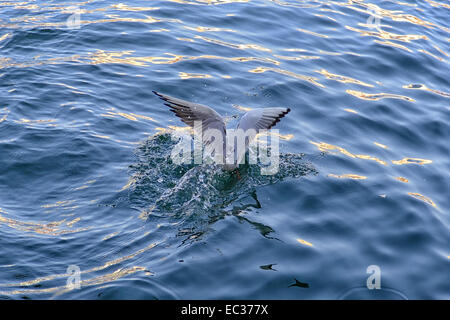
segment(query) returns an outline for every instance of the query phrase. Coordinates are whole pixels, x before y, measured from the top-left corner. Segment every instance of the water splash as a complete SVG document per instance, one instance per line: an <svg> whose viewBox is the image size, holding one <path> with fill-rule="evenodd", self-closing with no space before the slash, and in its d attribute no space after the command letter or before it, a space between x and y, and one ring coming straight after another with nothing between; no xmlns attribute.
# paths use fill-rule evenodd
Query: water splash
<svg viewBox="0 0 450 320"><path fill-rule="evenodd" d="M136 149L136 155L139 161L131 166L133 176L129 194L132 205L146 212L145 217L149 220L159 223L163 220L179 227L179 235L198 236L211 224L227 215L245 212L248 208L260 206L257 196L257 191L260 187L273 184L289 178L299 178L303 176L318 173L313 165L304 159L304 154L285 153L280 155L279 172L274 175L261 175L261 167L257 164L251 165L245 164L240 166L240 180L236 174L222 170L219 166L208 164L197 165L189 164L174 164L171 158L171 150L178 141L173 141L170 133L162 132L151 137ZM246 198L253 198L257 203L242 207L240 201Z"/></svg>

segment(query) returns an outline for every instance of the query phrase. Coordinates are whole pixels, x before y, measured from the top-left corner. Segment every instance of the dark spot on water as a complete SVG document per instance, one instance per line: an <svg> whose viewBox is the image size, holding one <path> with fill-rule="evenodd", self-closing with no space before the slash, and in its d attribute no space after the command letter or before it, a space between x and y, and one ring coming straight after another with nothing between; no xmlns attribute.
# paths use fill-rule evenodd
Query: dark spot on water
<svg viewBox="0 0 450 320"><path fill-rule="evenodd" d="M268 270L277 271L276 269L273 269L273 266L277 264L270 264L266 265L263 265L259 267L264 270Z"/></svg>
<svg viewBox="0 0 450 320"><path fill-rule="evenodd" d="M292 284L287 287L294 287L309 288L309 284L307 283L305 283L301 282L294 278L295 283Z"/></svg>

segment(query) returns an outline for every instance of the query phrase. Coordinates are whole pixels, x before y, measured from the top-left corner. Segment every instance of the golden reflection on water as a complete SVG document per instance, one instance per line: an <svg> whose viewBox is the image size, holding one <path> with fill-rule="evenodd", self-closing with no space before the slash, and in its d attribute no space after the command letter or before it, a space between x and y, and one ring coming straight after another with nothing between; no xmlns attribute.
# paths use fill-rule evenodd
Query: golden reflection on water
<svg viewBox="0 0 450 320"><path fill-rule="evenodd" d="M4 109L0 109L0 123L6 120L8 116L9 112L9 109L7 108L2 108ZM1 113L4 113L2 116Z"/></svg>
<svg viewBox="0 0 450 320"><path fill-rule="evenodd" d="M329 144L324 142L316 142L310 141L310 143L316 146L319 150L323 152L327 152L336 150L345 155L352 158L357 158L367 160L371 160L383 165L387 165L386 161L384 161L376 157L368 155L360 154L354 154L350 152L344 148L334 145Z"/></svg>
<svg viewBox="0 0 450 320"><path fill-rule="evenodd" d="M388 149L389 148L385 145L377 142L373 142L375 145L384 149Z"/></svg>
<svg viewBox="0 0 450 320"><path fill-rule="evenodd" d="M10 218L0 214L0 223L3 223L9 227L18 230L26 232L32 232L38 234L57 236L79 232L91 229L89 227L74 229L67 229L63 228L65 225L71 228L75 222L80 220L72 221L68 221L65 219L46 223L28 222L18 220ZM5 212L0 210L3 214ZM74 209L74 207L68 209Z"/></svg>
<svg viewBox="0 0 450 320"><path fill-rule="evenodd" d="M316 59L320 59L320 57L318 56L298 55L300 56L286 56L274 54L273 56L280 59L285 60L295 61L296 60L305 60Z"/></svg>
<svg viewBox="0 0 450 320"><path fill-rule="evenodd" d="M63 207L69 205L75 202L75 200L65 200L63 201L58 201L54 203L43 205L41 205L42 208L46 208Z"/></svg>
<svg viewBox="0 0 450 320"><path fill-rule="evenodd" d="M376 157L368 155L360 154L355 154L350 152L344 148L334 145L329 144L324 142L316 142L310 141L310 143L316 146L320 151L324 152L337 151L349 157L375 161L380 164L387 165L387 162ZM400 160L391 160L392 163L396 165L414 164L423 165L432 163L432 160L423 159L419 158L412 158L406 157ZM379 146L387 147L378 143L373 143Z"/></svg>
<svg viewBox="0 0 450 320"><path fill-rule="evenodd" d="M139 121L139 119L141 119L153 122L158 123L158 121L151 117L137 114L133 113L127 113L116 111L115 110L117 109L113 108L109 108L107 112L108 113L99 114L102 116L111 118L115 118L118 116L125 118L132 121Z"/></svg>
<svg viewBox="0 0 450 320"><path fill-rule="evenodd" d="M364 180L368 178L365 176L353 174L343 174L339 175L333 174L328 174L329 177L331 177L343 179L349 179L360 180Z"/></svg>
<svg viewBox="0 0 450 320"><path fill-rule="evenodd" d="M325 18L335 22L339 22L337 20L329 16L320 14L314 14L315 16Z"/></svg>
<svg viewBox="0 0 450 320"><path fill-rule="evenodd" d="M411 14L405 14L401 11L397 11L385 9L380 7L373 3L367 3L362 0L348 0L348 3L339 3L335 2L335 4L341 5L357 11L373 15L374 11L379 18L388 18L393 21L402 22L406 22L420 26L428 28L433 28L434 24ZM402 5L409 5L401 2L397 2L397 4ZM359 6L363 7L364 9L357 7Z"/></svg>
<svg viewBox="0 0 450 320"><path fill-rule="evenodd" d="M344 83L351 83L369 87L374 87L373 85L363 82L359 80L355 79L349 77L331 73L324 69L320 69L322 70L316 70L315 72L319 73L323 75L327 78L331 80L333 80Z"/></svg>
<svg viewBox="0 0 450 320"><path fill-rule="evenodd" d="M178 55L170 53L164 53L168 56L154 56L142 57L130 56L134 51L111 51L97 50L86 55L75 55L64 57L46 59L23 63L15 63L9 58L0 59L0 69L8 67L17 67L22 68L31 67L39 65L63 63L64 62L73 62L97 65L98 64L119 64L139 66L143 67L148 65L148 63L155 64L173 64L181 61L203 59L220 59L230 61L244 62L253 61L258 61L278 65L281 63L274 59L262 57L227 57L211 55L188 56Z"/></svg>
<svg viewBox="0 0 450 320"><path fill-rule="evenodd" d="M126 275L140 271L146 271L146 275L154 275L144 267L135 266L130 268L119 268L111 272L104 275L85 280L81 279L81 286L88 286L102 284L116 280ZM106 262L102 265L85 270L81 270L81 275L87 274L103 270L136 257L137 256L153 248L158 244L152 243L145 247L130 254ZM29 287L44 282L60 278L67 278L71 276L71 273L64 273L60 274L55 274L37 278L30 280L17 283L4 283L0 284L0 287ZM60 294L71 290L65 286L58 286L42 289L19 289L11 291L0 291L0 294L5 294L9 295L13 294L34 293L42 293L57 292Z"/></svg>
<svg viewBox="0 0 450 320"><path fill-rule="evenodd" d="M438 56L424 49L419 49L418 51L426 54L432 57L437 60L442 62L446 62L446 60L445 59Z"/></svg>
<svg viewBox="0 0 450 320"><path fill-rule="evenodd" d="M119 279L123 277L140 271L144 271L147 275L148 270L143 267L136 266L129 268L120 268L110 273L100 276L95 277L90 279L80 281L80 286L84 287L102 284L114 281ZM73 290L73 289L65 285L61 286L47 288L43 289L18 289L10 291L0 291L0 294L9 295L26 294L49 293L55 293L54 297ZM65 274L60 276L68 277L72 275L71 274ZM33 283L31 284L20 285L22 286L30 286L35 284ZM46 281L46 279L43 280Z"/></svg>
<svg viewBox="0 0 450 320"><path fill-rule="evenodd" d="M450 5L445 3L435 1L431 0L424 0L427 2L432 6L435 7L444 7L448 9L450 9Z"/></svg>
<svg viewBox="0 0 450 320"><path fill-rule="evenodd" d="M91 187L89 186L98 180L93 179L93 180L86 181L84 185L78 187L73 189L74 191L81 190Z"/></svg>
<svg viewBox="0 0 450 320"><path fill-rule="evenodd" d="M130 11L144 11L157 10L161 8L157 7L132 7L122 3L118 3L120 4L115 4L109 6L117 10Z"/></svg>
<svg viewBox="0 0 450 320"><path fill-rule="evenodd" d="M96 52L89 55L85 56L78 60L85 61L90 64L99 64L112 63L125 64L139 66L144 66L148 63L157 64L170 64L179 61L182 57L177 55L167 54L172 57L123 57L123 56L132 54L134 51L111 52L107 52L102 50L97 50Z"/></svg>
<svg viewBox="0 0 450 320"><path fill-rule="evenodd" d="M404 85L403 88L408 89L422 90L431 92L442 96L448 98L450 98L450 93L448 93L438 90L428 88L426 85L422 84L410 84L408 85Z"/></svg>
<svg viewBox="0 0 450 320"><path fill-rule="evenodd" d="M129 189L136 181L137 180L133 177L131 177L128 181L119 191L119 192Z"/></svg>
<svg viewBox="0 0 450 320"><path fill-rule="evenodd" d="M362 159L373 160L384 165L388 164L384 161L379 159L368 155L362 155L354 154L341 147L332 145L322 142L319 143L310 141L313 144L317 146L320 151L325 151L327 152L336 150L345 155L352 158L357 158ZM423 165L432 163L431 160L416 158L404 158L400 160L392 160L392 163L396 165L414 164ZM327 175L334 178L364 180L368 177L354 174L331 174L331 173ZM429 198L419 193L408 192L408 196L409 195L424 202L437 208L436 204ZM395 179L404 183L409 183L408 179L400 176L396 176ZM374 144L383 148L387 150L387 146L376 142ZM387 195L382 195L383 198Z"/></svg>
<svg viewBox="0 0 450 320"><path fill-rule="evenodd" d="M358 98L365 100L377 101L377 100L389 98L390 99L399 99L411 102L414 102L415 100L409 97L401 95L385 93L379 93L373 94L365 93L360 91L352 90L346 90L346 93L350 94Z"/></svg>
<svg viewBox="0 0 450 320"><path fill-rule="evenodd" d="M329 38L329 36L318 33L303 29L299 28L297 28L298 31L311 35L318 37L327 38Z"/></svg>
<svg viewBox="0 0 450 320"><path fill-rule="evenodd" d="M12 35L9 33L7 33L2 36L0 36L0 41L4 40Z"/></svg>
<svg viewBox="0 0 450 320"><path fill-rule="evenodd" d="M150 32L170 32L170 30L165 28L160 28L158 29L152 29L148 31Z"/></svg>
<svg viewBox="0 0 450 320"><path fill-rule="evenodd" d="M73 221L66 222L66 225L70 227L73 227L73 225L81 220L81 218L79 217L72 220Z"/></svg>
<svg viewBox="0 0 450 320"><path fill-rule="evenodd" d="M104 139L108 140L113 141L124 146L125 147L130 147L134 145L136 145L140 143L139 141L126 141L118 139L111 138L110 136L97 134L91 134L92 137L101 138L99 139Z"/></svg>
<svg viewBox="0 0 450 320"><path fill-rule="evenodd" d="M146 16L146 18L138 18L124 17L120 17L116 15L106 15L110 19L87 20L80 20L80 25L85 25L101 23L124 22L131 22L150 23L148 24L164 22L181 23L180 19L158 19L150 16ZM66 27L66 22L48 22L46 23L39 23L38 25L41 27Z"/></svg>
<svg viewBox="0 0 450 320"><path fill-rule="evenodd" d="M195 40L194 39L186 38L181 38L180 37L176 38L177 40L182 41L191 42L195 42Z"/></svg>
<svg viewBox="0 0 450 320"><path fill-rule="evenodd" d="M196 27L184 26L184 28L190 30L200 32L236 32L236 30L225 28L212 27L198 26Z"/></svg>
<svg viewBox="0 0 450 320"><path fill-rule="evenodd" d="M370 36L388 40L395 40L403 42L409 42L415 40L423 39L425 40L429 40L427 36L423 35L417 35L413 34L409 35L403 35L391 33L380 29L377 30L379 31L369 31L356 28L348 26L344 26L349 30L354 31L359 33L363 36Z"/></svg>
<svg viewBox="0 0 450 320"><path fill-rule="evenodd" d="M22 124L33 124L50 123L58 121L55 119L36 119L34 120L22 118L19 120L14 120L14 122Z"/></svg>
<svg viewBox="0 0 450 320"><path fill-rule="evenodd" d="M350 108L344 108L343 110L350 113L358 114L359 113L355 110Z"/></svg>
<svg viewBox="0 0 450 320"><path fill-rule="evenodd" d="M105 241L114 237L119 234L118 230L117 232L114 232L109 234L102 238L102 241Z"/></svg>
<svg viewBox="0 0 450 320"><path fill-rule="evenodd" d="M374 42L384 45L385 45L402 49L409 52L413 52L412 50L405 46L400 44L389 41L384 41L374 40Z"/></svg>
<svg viewBox="0 0 450 320"><path fill-rule="evenodd" d="M450 55L448 54L436 45L433 45L433 47L444 55L448 57Z"/></svg>
<svg viewBox="0 0 450 320"><path fill-rule="evenodd" d="M191 73L179 72L179 77L182 79L200 78L211 78L212 76L208 74Z"/></svg>
<svg viewBox="0 0 450 320"><path fill-rule="evenodd" d="M306 245L312 247L313 247L313 244L303 239L299 238L297 238L297 242L302 243L300 244Z"/></svg>
<svg viewBox="0 0 450 320"><path fill-rule="evenodd" d="M419 193L416 193L408 192L408 196L409 195L426 203L433 206L433 207L437 207L436 205L430 198L423 195Z"/></svg>
<svg viewBox="0 0 450 320"><path fill-rule="evenodd" d="M416 164L421 165L428 164L432 163L432 160L423 159L417 158L409 158L407 157L400 160L392 160L392 163L397 165L412 164Z"/></svg>

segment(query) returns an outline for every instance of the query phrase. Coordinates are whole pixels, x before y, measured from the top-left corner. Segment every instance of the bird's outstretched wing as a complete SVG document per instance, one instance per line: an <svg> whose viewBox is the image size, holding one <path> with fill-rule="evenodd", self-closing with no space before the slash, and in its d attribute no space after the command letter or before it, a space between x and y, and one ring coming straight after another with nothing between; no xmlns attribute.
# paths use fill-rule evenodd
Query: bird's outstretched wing
<svg viewBox="0 0 450 320"><path fill-rule="evenodd" d="M231 166L230 168L233 168L240 163L248 149L250 144L261 130L267 130L271 128L277 124L284 116L290 112L289 108L274 107L276 108L265 108L255 109L251 110L244 115L239 122L237 126L237 132L240 134L244 134L245 138L245 143L244 148L233 148L235 149L227 152L234 152L235 166Z"/></svg>
<svg viewBox="0 0 450 320"><path fill-rule="evenodd" d="M181 119L181 121L194 128L194 121L201 121L201 127L203 136L208 129L214 129L219 130L224 138L226 134L226 129L224 121L220 115L216 111L211 108L207 106L171 97L170 96L153 91L153 93L163 100L166 101L165 105L169 107L172 112Z"/></svg>
<svg viewBox="0 0 450 320"><path fill-rule="evenodd" d="M290 112L290 108L275 107L277 108L267 108L255 109L251 110L244 115L238 124L237 128L246 131L250 129L253 129L257 131L271 128L277 124L284 116Z"/></svg>

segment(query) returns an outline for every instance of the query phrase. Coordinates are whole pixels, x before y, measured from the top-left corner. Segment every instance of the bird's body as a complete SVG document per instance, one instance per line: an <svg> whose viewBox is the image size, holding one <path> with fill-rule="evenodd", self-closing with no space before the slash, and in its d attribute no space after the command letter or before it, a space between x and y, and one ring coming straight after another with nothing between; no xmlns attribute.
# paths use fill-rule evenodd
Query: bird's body
<svg viewBox="0 0 450 320"><path fill-rule="evenodd" d="M245 155L251 142L261 130L267 130L271 128L291 110L288 108L267 108L253 109L247 112L240 120L235 130L227 130L223 118L214 110L207 106L175 98L153 91L157 96L166 102L165 105L180 118L183 122L192 127L197 134L201 134L204 146L214 150L219 159L222 159L223 168L228 171L236 169ZM236 147L234 141L237 132L237 140L244 133L244 147L240 148Z"/></svg>

